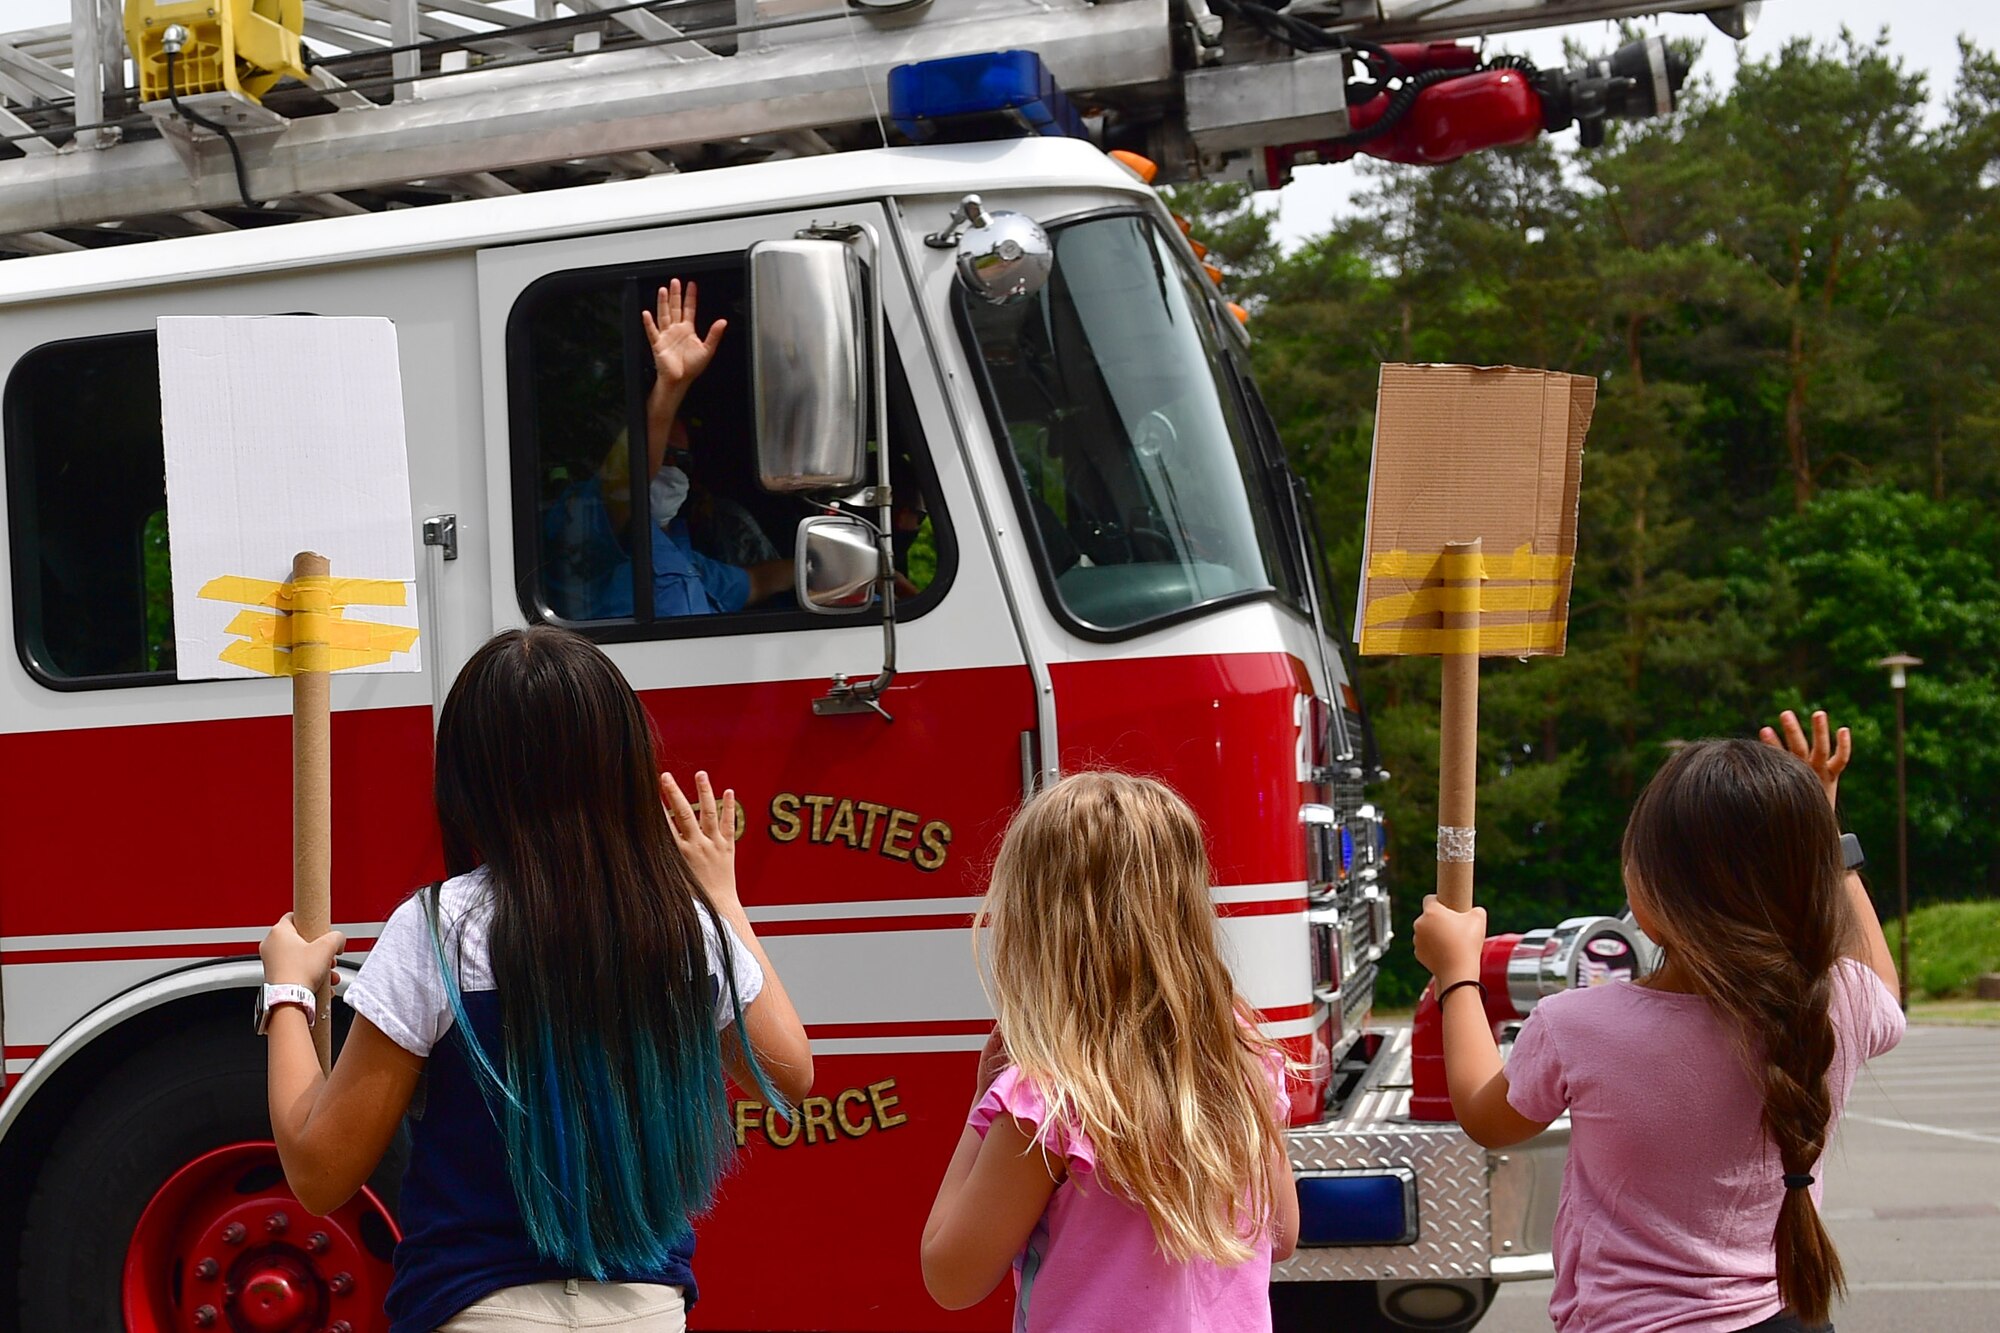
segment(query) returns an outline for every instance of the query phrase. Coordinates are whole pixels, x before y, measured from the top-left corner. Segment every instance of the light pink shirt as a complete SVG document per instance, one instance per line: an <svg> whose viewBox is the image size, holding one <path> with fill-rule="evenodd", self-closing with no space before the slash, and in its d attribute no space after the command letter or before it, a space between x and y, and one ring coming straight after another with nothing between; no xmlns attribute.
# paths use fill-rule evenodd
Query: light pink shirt
<svg viewBox="0 0 2000 1333"><path fill-rule="evenodd" d="M1782 1166L1761 1124L1761 1095L1738 1053L1737 1036L1700 997L1619 982L1560 993L1540 1001L1520 1034L1506 1067L1510 1105L1531 1120L1550 1121L1568 1109L1573 1131L1554 1231L1555 1286L1550 1309L1558 1333L1734 1333L1780 1312L1772 1236L1783 1195ZM1861 1063L1896 1046L1906 1027L1896 999L1870 968L1846 958L1836 966L1832 1011L1837 1050L1828 1074L1836 1121Z"/></svg>
<svg viewBox="0 0 2000 1333"><path fill-rule="evenodd" d="M1269 1234L1259 1237L1253 1258L1229 1268L1206 1260L1172 1263L1160 1254L1149 1219L1141 1207L1099 1185L1093 1147L1079 1128L1053 1124L1042 1142L1066 1160L1066 1178L1054 1192L1024 1251L1016 1257L1014 1333L1271 1333L1268 1287L1271 1263ZM1001 1072L967 1121L983 1139L994 1118L1008 1113L1035 1132L1046 1120L1045 1102L1037 1089L1010 1066Z"/></svg>

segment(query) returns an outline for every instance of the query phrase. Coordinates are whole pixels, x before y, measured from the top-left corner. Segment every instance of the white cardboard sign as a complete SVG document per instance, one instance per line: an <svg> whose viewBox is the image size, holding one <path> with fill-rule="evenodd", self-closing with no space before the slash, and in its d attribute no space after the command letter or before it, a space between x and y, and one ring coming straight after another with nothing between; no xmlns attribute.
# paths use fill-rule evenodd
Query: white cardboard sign
<svg viewBox="0 0 2000 1333"><path fill-rule="evenodd" d="M180 679L241 678L288 674L288 582L296 553L314 550L329 558L333 623L328 638L334 670L406 672L421 670L411 506L396 333L387 318L276 317L163 317L157 322L178 673Z"/></svg>

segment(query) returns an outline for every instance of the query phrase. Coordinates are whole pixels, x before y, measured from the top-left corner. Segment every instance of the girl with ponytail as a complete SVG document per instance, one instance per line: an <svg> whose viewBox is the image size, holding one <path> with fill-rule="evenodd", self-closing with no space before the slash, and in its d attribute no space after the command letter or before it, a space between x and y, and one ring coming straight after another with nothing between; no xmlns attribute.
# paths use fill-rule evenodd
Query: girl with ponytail
<svg viewBox="0 0 2000 1333"><path fill-rule="evenodd" d="M1555 1230L1556 1284L1550 1307L1558 1333L1820 1333L1843 1286L1841 1263L1818 1212L1820 1163L1860 1064L1895 1047L1904 1030L1893 963L1865 885L1844 863L1834 797L1852 745L1845 727L1831 738L1825 713L1815 713L1810 743L1790 711L1757 742L1718 739L1685 746L1662 766L1634 806L1622 845L1626 888L1636 921L1664 950L1664 963L1641 983L1573 989L1539 1002L1504 1065L1480 1005L1455 994L1476 985L1486 913L1450 911L1429 898L1415 930L1416 949L1444 997L1445 1055L1453 1107L1470 1137L1495 1149L1528 1139L1568 1110L1572 1135Z"/></svg>
<svg viewBox="0 0 2000 1333"><path fill-rule="evenodd" d="M697 773L695 805L658 766L650 720L615 666L585 638L539 626L497 635L468 661L440 714L434 786L449 876L396 909L345 998L357 1016L331 1075L320 1075L305 1006L274 998L326 975L345 943L338 931L307 942L284 917L265 940L271 1120L287 1180L306 1208L321 1215L344 1203L375 1169L407 1111L411 1143L398 1214L403 1231L387 1302L391 1333L496 1333L528 1326L678 1333L694 1300L692 1220L706 1208L733 1154L724 1075L784 1106L809 1090L812 1064L804 1031L737 898L733 870L734 798Z"/></svg>

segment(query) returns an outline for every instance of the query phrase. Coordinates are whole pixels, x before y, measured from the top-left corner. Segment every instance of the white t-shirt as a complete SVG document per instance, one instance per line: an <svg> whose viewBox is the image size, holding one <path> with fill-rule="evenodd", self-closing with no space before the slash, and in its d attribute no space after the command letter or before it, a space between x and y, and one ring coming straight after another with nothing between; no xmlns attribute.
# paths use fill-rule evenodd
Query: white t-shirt
<svg viewBox="0 0 2000 1333"><path fill-rule="evenodd" d="M400 1047L426 1058L454 1023L420 891L395 909L344 998L348 1005L371 1022ZM445 882L440 894L439 925L447 964L453 967L463 993L495 990L487 941L493 903L483 867ZM698 908L710 976L718 980L714 1019L718 1031L733 1023L734 1010L728 986L720 984L722 947L715 930L716 921L705 908ZM758 962L725 921L721 924L728 937L737 1000L746 1008L761 992L765 981Z"/></svg>

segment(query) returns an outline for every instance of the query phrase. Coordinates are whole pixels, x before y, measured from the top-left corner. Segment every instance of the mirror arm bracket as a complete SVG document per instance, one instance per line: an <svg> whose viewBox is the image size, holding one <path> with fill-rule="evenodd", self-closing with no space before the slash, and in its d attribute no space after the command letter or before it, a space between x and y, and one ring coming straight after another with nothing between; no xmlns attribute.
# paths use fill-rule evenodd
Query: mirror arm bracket
<svg viewBox="0 0 2000 1333"><path fill-rule="evenodd" d="M938 231L924 236L925 244L931 248L949 249L956 247L958 234L967 225L977 228L987 225L983 203L978 194L968 194L950 215L946 225Z"/></svg>

